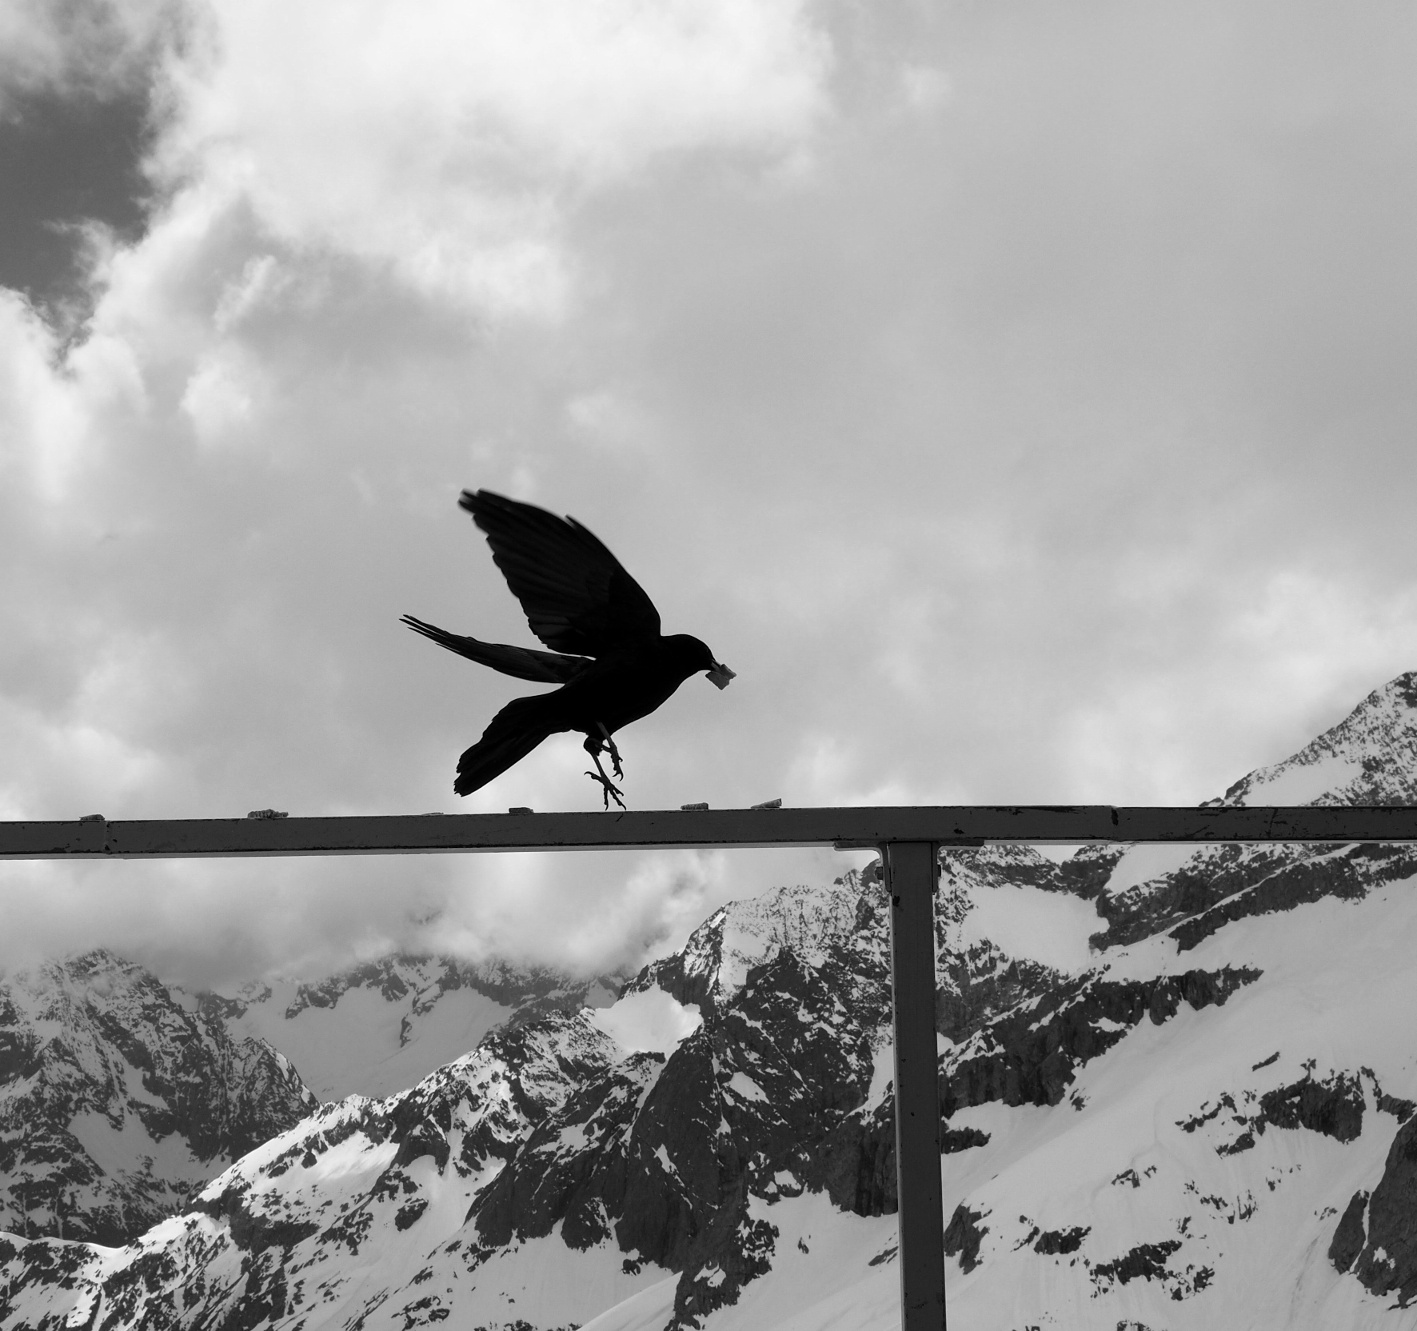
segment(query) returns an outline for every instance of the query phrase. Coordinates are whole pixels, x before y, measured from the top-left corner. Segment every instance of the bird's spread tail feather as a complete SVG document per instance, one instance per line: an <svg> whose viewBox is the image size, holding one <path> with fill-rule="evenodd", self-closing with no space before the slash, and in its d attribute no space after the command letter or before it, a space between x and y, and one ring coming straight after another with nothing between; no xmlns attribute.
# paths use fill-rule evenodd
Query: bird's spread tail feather
<svg viewBox="0 0 1417 1331"><path fill-rule="evenodd" d="M452 633L409 615L403 615L401 620L405 625L447 649L476 662L515 677L543 683L566 683L579 676L592 663L586 658L502 644L486 643L471 637Z"/></svg>
<svg viewBox="0 0 1417 1331"><path fill-rule="evenodd" d="M559 728L547 716L544 698L551 695L514 699L497 713L478 742L463 753L459 760L454 788L456 795L465 796L487 784L528 754Z"/></svg>

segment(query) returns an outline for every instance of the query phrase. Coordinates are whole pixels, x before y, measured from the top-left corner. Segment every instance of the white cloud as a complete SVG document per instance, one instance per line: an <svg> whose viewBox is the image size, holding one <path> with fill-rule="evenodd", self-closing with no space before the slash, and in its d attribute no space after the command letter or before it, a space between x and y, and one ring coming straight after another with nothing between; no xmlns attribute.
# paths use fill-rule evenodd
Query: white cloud
<svg viewBox="0 0 1417 1331"><path fill-rule="evenodd" d="M624 394L609 388L599 388L575 396L567 403L566 414L572 424L593 448L605 456L626 463L641 463L655 457L660 451L655 439L653 424L639 407Z"/></svg>
<svg viewBox="0 0 1417 1331"><path fill-rule="evenodd" d="M0 8L0 115L13 93L54 92L65 94L81 91L107 95L137 85L159 49L177 35L182 19L183 0L85 0L81 3L59 3L55 0L7 0Z"/></svg>
<svg viewBox="0 0 1417 1331"><path fill-rule="evenodd" d="M900 69L900 82L901 92L907 108L918 114L935 114L948 104L953 90L947 71L932 66L908 63Z"/></svg>
<svg viewBox="0 0 1417 1331"><path fill-rule="evenodd" d="M798 4L764 5L745 0L647 5L635 0L480 0L437 0L411 7L376 0L291 6L265 0L214 0L203 39L171 70L177 109L158 156L172 180L199 179L251 204L263 226L288 245L325 247L385 268L423 295L489 311L555 317L565 309L571 278L563 237L566 214L587 193L630 178L665 156L739 149L771 158L796 148L822 114L829 47Z"/></svg>
<svg viewBox="0 0 1417 1331"><path fill-rule="evenodd" d="M199 440L205 444L215 444L232 437L240 427L250 425L256 414L260 388L256 380L259 373L248 357L242 356L238 347L227 343L199 359L188 380L180 401L181 410L191 419Z"/></svg>

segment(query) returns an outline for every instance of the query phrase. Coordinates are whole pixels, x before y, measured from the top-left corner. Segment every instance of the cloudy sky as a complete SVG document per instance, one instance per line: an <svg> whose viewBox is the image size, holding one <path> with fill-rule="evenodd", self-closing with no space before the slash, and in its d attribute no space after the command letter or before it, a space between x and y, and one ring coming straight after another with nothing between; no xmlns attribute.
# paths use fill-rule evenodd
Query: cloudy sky
<svg viewBox="0 0 1417 1331"><path fill-rule="evenodd" d="M456 494L484 486L577 517L604 539L659 603L667 631L693 631L739 674L723 694L699 678L621 737L631 805L1067 802L1195 803L1295 749L1417 658L1417 255L1417 12L1400 5L851 0L306 0L5 0L0 18L0 818L235 816L268 805L296 814L599 807L575 736L562 736L465 802L450 792L456 756L521 685L456 659L398 625L404 611L497 642L533 639ZM827 853L451 857L4 867L4 957L107 943L184 980L218 983L268 968L309 973L391 946L434 946L608 965L666 946L722 899L840 872L847 859Z"/></svg>

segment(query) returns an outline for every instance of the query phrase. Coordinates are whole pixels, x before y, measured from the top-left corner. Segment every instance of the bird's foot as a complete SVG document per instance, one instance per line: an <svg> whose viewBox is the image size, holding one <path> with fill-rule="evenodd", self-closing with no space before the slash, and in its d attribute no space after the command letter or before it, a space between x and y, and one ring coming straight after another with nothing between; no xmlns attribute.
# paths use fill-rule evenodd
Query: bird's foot
<svg viewBox="0 0 1417 1331"><path fill-rule="evenodd" d="M601 785L604 803L603 807L608 810L610 799L614 798L617 805L623 810L627 807L621 797L623 792L617 787L604 775L603 771L593 771L587 770L585 774L589 776ZM621 775L617 767L616 772L617 777Z"/></svg>
<svg viewBox="0 0 1417 1331"><path fill-rule="evenodd" d="M598 725L603 739L603 743L610 756L614 775L618 779L623 779L623 773L620 755L612 737L603 722Z"/></svg>

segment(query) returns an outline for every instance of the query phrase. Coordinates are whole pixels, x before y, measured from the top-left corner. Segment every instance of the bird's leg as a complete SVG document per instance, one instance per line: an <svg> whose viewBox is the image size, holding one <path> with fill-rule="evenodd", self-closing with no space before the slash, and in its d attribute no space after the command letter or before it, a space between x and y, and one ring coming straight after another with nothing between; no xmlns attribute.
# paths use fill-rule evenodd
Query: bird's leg
<svg viewBox="0 0 1417 1331"><path fill-rule="evenodd" d="M594 737L588 737L583 746L595 764L596 772L587 771L585 774L598 781L602 787L604 806L607 810L612 796L621 809L626 807L621 797L622 792L605 774L599 756L602 746L602 741ZM617 763L616 776L621 775Z"/></svg>
<svg viewBox="0 0 1417 1331"><path fill-rule="evenodd" d="M603 722L597 722L598 726L611 757L614 774L617 779L623 779L620 755L611 735Z"/></svg>

